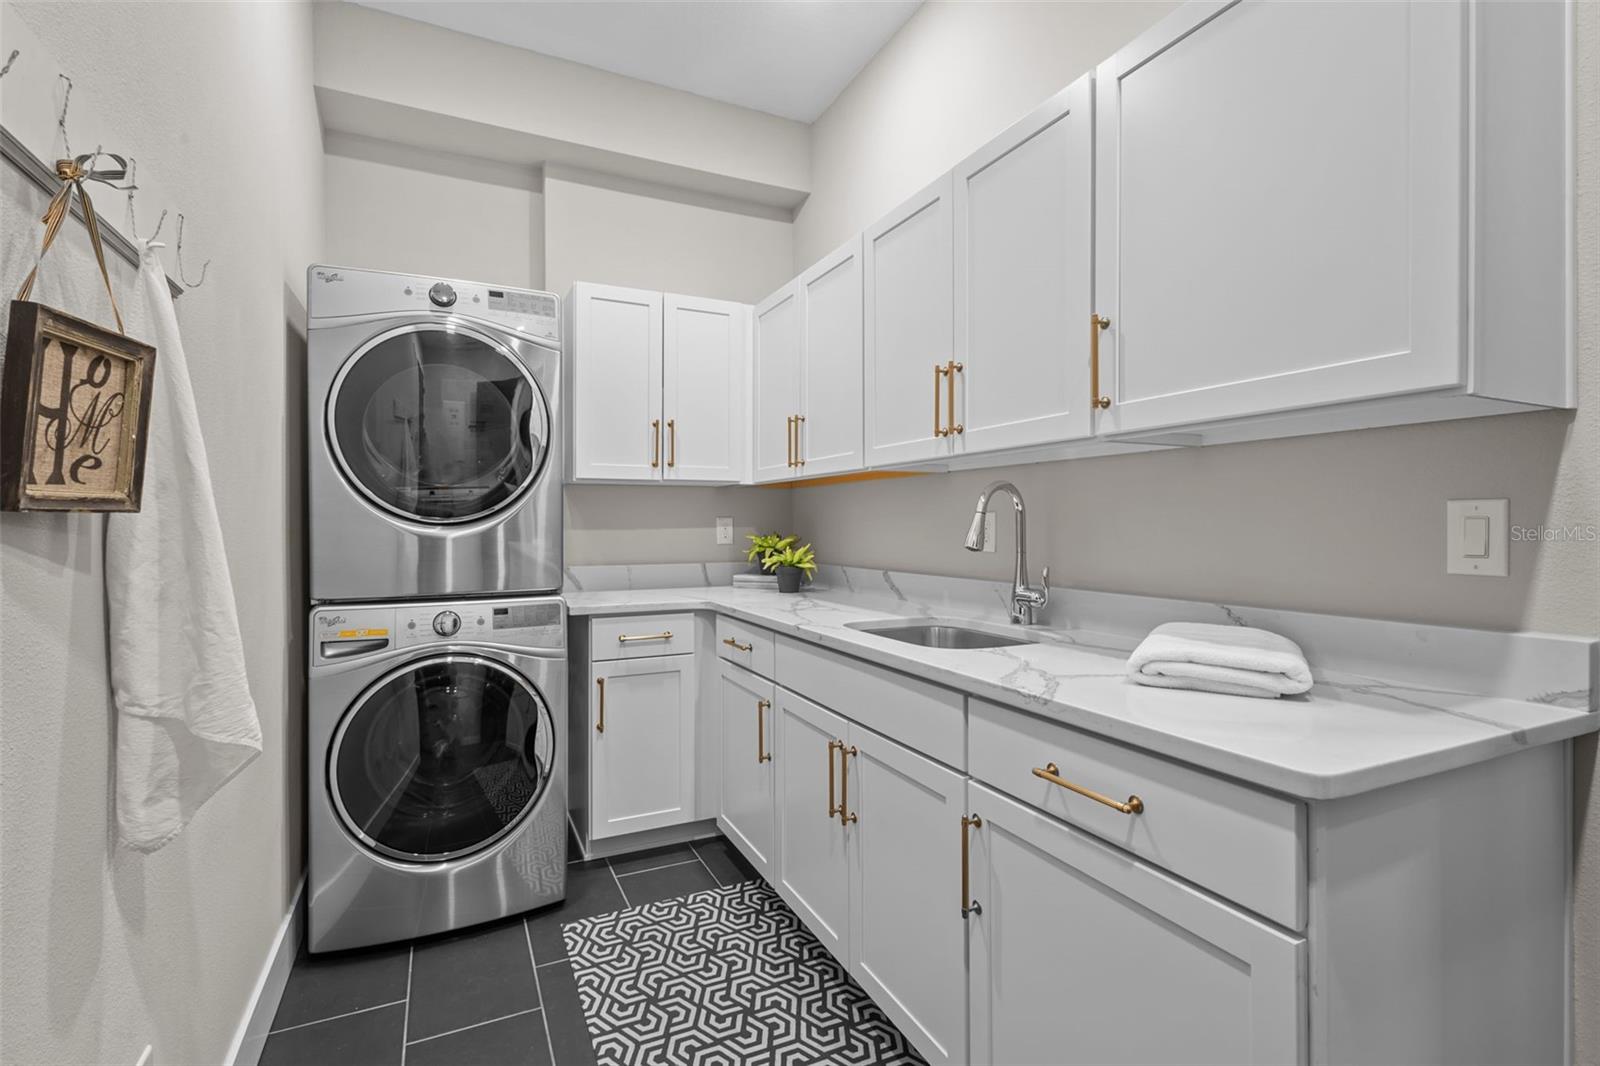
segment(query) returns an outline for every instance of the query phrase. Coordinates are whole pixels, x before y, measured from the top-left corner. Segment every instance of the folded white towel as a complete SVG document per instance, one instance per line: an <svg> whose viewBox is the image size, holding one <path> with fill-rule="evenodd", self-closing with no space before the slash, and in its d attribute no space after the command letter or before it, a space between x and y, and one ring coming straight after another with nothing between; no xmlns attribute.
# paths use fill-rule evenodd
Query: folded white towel
<svg viewBox="0 0 1600 1066"><path fill-rule="evenodd" d="M1168 623L1156 627L1134 651L1128 661L1129 678L1140 684L1266 698L1306 692L1314 684L1310 669L1299 646L1283 636L1255 628L1199 623Z"/></svg>

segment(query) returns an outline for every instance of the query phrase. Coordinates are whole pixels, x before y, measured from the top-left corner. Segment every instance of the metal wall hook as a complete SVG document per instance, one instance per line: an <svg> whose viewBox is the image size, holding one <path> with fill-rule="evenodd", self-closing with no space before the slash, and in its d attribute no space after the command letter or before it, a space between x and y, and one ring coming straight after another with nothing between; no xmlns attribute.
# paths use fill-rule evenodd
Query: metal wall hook
<svg viewBox="0 0 1600 1066"><path fill-rule="evenodd" d="M66 88L58 117L58 128L61 134L64 154L68 156L72 155L66 127L66 119L70 102L70 98L73 86L72 79L64 74L58 73L58 79L66 83Z"/></svg>
<svg viewBox="0 0 1600 1066"><path fill-rule="evenodd" d="M20 54L20 49L12 49L3 66L0 66L0 78L3 78L10 70L13 64Z"/></svg>
<svg viewBox="0 0 1600 1066"><path fill-rule="evenodd" d="M185 215L180 212L177 216L177 231L176 252L178 276L180 281L189 289L196 289L204 283L208 267L211 260L207 259L203 264L199 280L191 283L185 276L183 267L182 258L183 237L185 224Z"/></svg>

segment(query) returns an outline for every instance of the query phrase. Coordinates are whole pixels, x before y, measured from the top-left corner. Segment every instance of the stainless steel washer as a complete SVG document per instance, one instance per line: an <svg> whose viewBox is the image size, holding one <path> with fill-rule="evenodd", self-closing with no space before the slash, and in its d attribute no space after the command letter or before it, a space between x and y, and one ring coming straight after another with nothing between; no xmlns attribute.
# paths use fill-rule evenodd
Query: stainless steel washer
<svg viewBox="0 0 1600 1066"><path fill-rule="evenodd" d="M501 918L564 899L567 831L565 605L556 596L319 607L312 611L308 742L309 950L319 952L403 940Z"/></svg>
<svg viewBox="0 0 1600 1066"><path fill-rule="evenodd" d="M562 581L560 342L559 302L552 294L401 274L315 266L308 271L307 453L310 515L310 597L315 602L559 591Z"/></svg>

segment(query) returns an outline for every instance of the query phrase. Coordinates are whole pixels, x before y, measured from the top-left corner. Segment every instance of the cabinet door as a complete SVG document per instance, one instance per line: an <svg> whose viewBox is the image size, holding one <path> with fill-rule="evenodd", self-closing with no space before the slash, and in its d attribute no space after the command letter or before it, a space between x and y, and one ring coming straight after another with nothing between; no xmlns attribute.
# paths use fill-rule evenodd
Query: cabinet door
<svg viewBox="0 0 1600 1066"><path fill-rule="evenodd" d="M773 878L776 836L775 777L777 731L773 703L775 686L738 666L725 662L720 666L719 691L720 713L720 784L719 827L769 883Z"/></svg>
<svg viewBox="0 0 1600 1066"><path fill-rule="evenodd" d="M777 691L778 733L778 892L837 959L848 967L850 920L850 898L845 829L837 815L828 813L838 801L839 748L847 736L846 720L780 687Z"/></svg>
<svg viewBox="0 0 1600 1066"><path fill-rule="evenodd" d="M1031 1062L1070 1064L1278 1064L1306 1062L1306 980L1304 943L1158 870L973 782L969 786L969 808L983 823L969 832L971 893L982 910L966 919L970 956L971 1061L978 1066Z"/></svg>
<svg viewBox="0 0 1600 1066"><path fill-rule="evenodd" d="M954 352L963 369L956 375L956 419L964 431L953 438L957 451L971 453L1079 439L1091 435L1089 339L1092 287L1092 82L1087 74L957 167L954 180Z"/></svg>
<svg viewBox="0 0 1600 1066"><path fill-rule="evenodd" d="M950 454L949 436L943 431L951 426L946 383L935 371L952 362L952 180L948 173L873 226L864 234L864 386L866 462L870 467L938 458Z"/></svg>
<svg viewBox="0 0 1600 1066"><path fill-rule="evenodd" d="M1113 403L1098 420L1101 433L1194 423L1457 385L1463 380L1464 189L1463 8L1457 3L1188 3L1101 65L1097 71L1096 310L1112 320L1101 341L1102 387Z"/></svg>
<svg viewBox="0 0 1600 1066"><path fill-rule="evenodd" d="M694 656L685 655L598 663L593 666L591 757L591 838L600 839L694 820Z"/></svg>
<svg viewBox="0 0 1600 1066"><path fill-rule="evenodd" d="M863 468L862 379L862 303L861 240L858 236L805 271L798 280L802 329L803 421L800 426L800 474L810 476L854 471Z"/></svg>
<svg viewBox="0 0 1600 1066"><path fill-rule="evenodd" d="M857 816L848 826L852 887L850 965L852 975L930 1063L963 1063L967 1055L965 932L960 912L958 833L966 794L963 776L878 735L852 724L847 752L846 818Z"/></svg>
<svg viewBox="0 0 1600 1066"><path fill-rule="evenodd" d="M749 352L748 306L742 304L668 294L663 297L663 358L664 480L672 481L726 483L742 480L747 429L745 373Z"/></svg>
<svg viewBox="0 0 1600 1066"><path fill-rule="evenodd" d="M653 481L661 480L662 294L580 282L572 293L573 351L569 353L573 455L572 465L574 480Z"/></svg>
<svg viewBox="0 0 1600 1066"><path fill-rule="evenodd" d="M754 395L751 439L753 444L753 479L757 482L783 480L796 476L790 420L799 413L800 395L801 324L796 283L792 282L756 306L754 313Z"/></svg>

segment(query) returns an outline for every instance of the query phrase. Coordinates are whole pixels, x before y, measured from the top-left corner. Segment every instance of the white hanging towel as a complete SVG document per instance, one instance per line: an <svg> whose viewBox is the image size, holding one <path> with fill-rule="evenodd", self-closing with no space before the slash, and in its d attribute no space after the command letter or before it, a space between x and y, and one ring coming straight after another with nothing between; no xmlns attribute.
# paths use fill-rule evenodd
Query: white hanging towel
<svg viewBox="0 0 1600 1066"><path fill-rule="evenodd" d="M1138 684L1266 698L1303 693L1311 688L1314 680L1300 647L1286 637L1257 628L1199 623L1167 623L1156 627L1131 655L1128 664L1129 677Z"/></svg>
<svg viewBox="0 0 1600 1066"><path fill-rule="evenodd" d="M117 820L122 841L133 848L153 852L178 834L201 805L263 750L260 725L248 686L236 608L196 407L171 296L158 254L149 245L144 249L139 279L157 352L141 512L107 515L105 559L113 695L118 712L116 771Z"/></svg>

